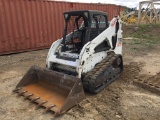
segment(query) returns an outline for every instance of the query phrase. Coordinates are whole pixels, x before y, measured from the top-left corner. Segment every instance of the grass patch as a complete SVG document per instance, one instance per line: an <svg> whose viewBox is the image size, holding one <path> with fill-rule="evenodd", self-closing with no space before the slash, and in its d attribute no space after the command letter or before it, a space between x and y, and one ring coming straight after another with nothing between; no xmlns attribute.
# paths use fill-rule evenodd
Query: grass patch
<svg viewBox="0 0 160 120"><path fill-rule="evenodd" d="M123 42L124 46L126 43L124 40Z"/></svg>
<svg viewBox="0 0 160 120"><path fill-rule="evenodd" d="M139 39L135 39L129 44L132 45L143 45L147 47L152 47L158 44L160 44L160 24L149 24L151 25L147 25L131 26L123 26L125 27L123 36L126 37L130 37L137 38Z"/></svg>

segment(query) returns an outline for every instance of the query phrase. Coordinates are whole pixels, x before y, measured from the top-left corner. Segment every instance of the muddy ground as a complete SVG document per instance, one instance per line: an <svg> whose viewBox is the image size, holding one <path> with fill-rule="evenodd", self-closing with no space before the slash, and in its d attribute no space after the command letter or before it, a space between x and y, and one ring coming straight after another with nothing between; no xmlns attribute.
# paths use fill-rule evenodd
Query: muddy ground
<svg viewBox="0 0 160 120"><path fill-rule="evenodd" d="M137 39L133 38L127 38L123 40L124 44L123 45L124 71L122 76L116 81L97 95L93 95L86 93L86 99L70 110L67 113L56 118L54 117L52 112L44 113L44 109L40 108L36 111L36 105L27 100L22 97L17 97L17 95L12 93L12 91L25 73L29 69L31 65L37 65L41 67L45 67L45 61L48 49L44 50L28 52L23 53L0 56L0 119L2 120L6 119L7 120L44 120L55 120L53 119L62 120L99 120L154 120L159 120L160 116L160 96L155 93L142 88L132 83L136 79L140 77L144 77L144 79L152 78L156 78L157 81L160 81L160 51L159 42L151 46L143 44L148 40L142 39ZM124 30L126 35L127 27ZM124 37L130 37L129 35ZM138 42L142 40L144 42Z"/></svg>

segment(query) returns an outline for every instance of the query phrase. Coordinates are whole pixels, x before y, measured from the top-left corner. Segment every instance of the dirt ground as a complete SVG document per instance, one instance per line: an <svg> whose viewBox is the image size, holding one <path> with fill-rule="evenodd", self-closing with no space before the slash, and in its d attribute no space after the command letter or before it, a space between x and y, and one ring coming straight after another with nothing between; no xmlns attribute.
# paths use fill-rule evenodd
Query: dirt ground
<svg viewBox="0 0 160 120"><path fill-rule="evenodd" d="M28 100L26 100L22 97L18 97L17 95L12 93L12 91L25 73L32 65L37 65L41 67L45 67L45 60L47 55L48 49L23 53L0 56L0 118L2 120L38 120L44 120L42 119L51 120L55 119L60 120L96 120L159 120L160 116L160 97L158 94L149 91L133 84L134 79L145 77L142 79L154 78L158 81L160 81L160 49L159 44L152 46L144 46L143 43L137 44L137 40L134 38L127 38L123 40L124 44L123 47L124 69L123 75L116 81L102 91L98 95L93 95L86 93L86 99L70 110L65 114L55 118L52 112L44 113L44 108L35 109L37 105L32 103Z"/></svg>

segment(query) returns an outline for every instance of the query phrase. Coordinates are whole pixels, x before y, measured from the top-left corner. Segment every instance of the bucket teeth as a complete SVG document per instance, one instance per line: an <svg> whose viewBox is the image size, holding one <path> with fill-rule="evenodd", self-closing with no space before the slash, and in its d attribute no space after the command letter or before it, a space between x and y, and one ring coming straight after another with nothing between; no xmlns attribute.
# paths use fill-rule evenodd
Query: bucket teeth
<svg viewBox="0 0 160 120"><path fill-rule="evenodd" d="M18 89L14 89L13 92L16 92L22 89L23 88L16 88Z"/></svg>
<svg viewBox="0 0 160 120"><path fill-rule="evenodd" d="M39 103L36 109L37 109L44 104L48 102L49 101L44 101L41 103Z"/></svg>
<svg viewBox="0 0 160 120"><path fill-rule="evenodd" d="M26 99L34 95L35 94L30 94L26 96L25 95L25 99Z"/></svg>
<svg viewBox="0 0 160 120"><path fill-rule="evenodd" d="M84 93L81 79L73 76L62 73L45 68L40 68L36 66L32 66L20 81L17 85L14 91L18 94L23 96L24 97L23 100L27 99L28 101L29 99L30 103L34 103L38 105L34 108L37 109L42 106L43 107L45 108L43 112L48 111L53 111L55 116L63 113L71 108L84 99L85 99L85 97Z"/></svg>
<svg viewBox="0 0 160 120"><path fill-rule="evenodd" d="M32 98L31 102L35 102L37 100L41 98L39 97L37 97L33 99Z"/></svg>
<svg viewBox="0 0 160 120"><path fill-rule="evenodd" d="M24 94L25 93L27 93L27 91L21 91L23 92L19 92L18 95L20 96Z"/></svg>
<svg viewBox="0 0 160 120"><path fill-rule="evenodd" d="M45 112L49 111L51 108L56 107L56 105L52 105L48 107L46 107Z"/></svg>

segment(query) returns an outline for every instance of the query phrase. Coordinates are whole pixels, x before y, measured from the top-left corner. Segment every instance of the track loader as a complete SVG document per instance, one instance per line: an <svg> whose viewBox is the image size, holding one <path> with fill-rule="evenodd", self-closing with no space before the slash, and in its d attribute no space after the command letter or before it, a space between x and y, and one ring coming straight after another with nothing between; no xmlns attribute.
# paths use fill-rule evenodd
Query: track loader
<svg viewBox="0 0 160 120"><path fill-rule="evenodd" d="M13 91L36 103L38 103L38 107L42 106L46 108L46 111L50 110L55 112L56 115L62 114L77 104L85 98L84 90L91 93L98 93L111 83L117 79L121 74L123 70L122 47L122 40L121 19L116 15L109 23L107 14L101 11L85 10L79 11L64 12L65 26L62 38L56 41L51 45L46 61L46 68L40 68L36 66L32 66Z"/></svg>

